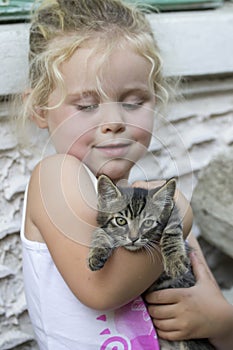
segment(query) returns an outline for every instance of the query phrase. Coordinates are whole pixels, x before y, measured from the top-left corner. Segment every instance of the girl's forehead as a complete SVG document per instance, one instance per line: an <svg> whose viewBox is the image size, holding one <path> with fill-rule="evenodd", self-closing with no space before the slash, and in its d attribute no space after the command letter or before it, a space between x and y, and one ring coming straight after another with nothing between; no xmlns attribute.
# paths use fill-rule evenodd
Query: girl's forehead
<svg viewBox="0 0 233 350"><path fill-rule="evenodd" d="M105 52L102 48L93 48L89 46L84 46L77 49L69 59L61 65L61 71L66 86L69 92L76 89L81 86L85 89L85 87L89 88L93 88L96 84L100 84L104 90L117 89L122 85L130 87L137 87L138 85L148 87L151 68L151 63L144 57L130 47L117 47Z"/></svg>
<svg viewBox="0 0 233 350"><path fill-rule="evenodd" d="M68 66L76 65L89 70L97 69L103 71L110 67L113 68L118 61L118 65L126 65L129 61L137 64L149 62L143 57L143 55L138 52L136 48L128 44L121 47L116 46L116 47L113 46L105 49L103 45L99 46L83 45L77 48L74 52L70 58L63 63L63 67Z"/></svg>

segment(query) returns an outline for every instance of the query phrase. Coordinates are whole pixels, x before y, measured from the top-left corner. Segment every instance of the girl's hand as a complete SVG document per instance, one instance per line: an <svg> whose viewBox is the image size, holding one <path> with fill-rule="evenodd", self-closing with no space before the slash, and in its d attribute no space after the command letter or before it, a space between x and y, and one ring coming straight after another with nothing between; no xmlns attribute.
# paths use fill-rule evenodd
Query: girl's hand
<svg viewBox="0 0 233 350"><path fill-rule="evenodd" d="M224 298L217 284L208 268L204 259L200 251L191 254L191 258L193 269L196 279L196 285L190 288L174 289L169 289L151 293L146 296L146 300L149 305L148 309L159 336L170 341L199 338L209 338L213 345L220 350L228 350L232 349L233 339L233 306L229 304Z"/></svg>
<svg viewBox="0 0 233 350"><path fill-rule="evenodd" d="M135 181L132 185L134 187L149 189L151 189L164 185L166 181L164 180L153 180L149 181L137 180L139 181Z"/></svg>

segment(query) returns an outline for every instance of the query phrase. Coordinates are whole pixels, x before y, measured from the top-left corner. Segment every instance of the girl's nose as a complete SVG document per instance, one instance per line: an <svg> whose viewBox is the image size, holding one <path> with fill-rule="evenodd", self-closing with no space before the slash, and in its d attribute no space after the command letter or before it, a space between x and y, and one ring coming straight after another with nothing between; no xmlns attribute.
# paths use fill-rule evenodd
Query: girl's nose
<svg viewBox="0 0 233 350"><path fill-rule="evenodd" d="M120 104L116 103L110 103L108 104L102 105L102 111L101 129L102 133L110 133L108 132L115 133L120 133L124 131L126 127L125 123L122 109Z"/></svg>
<svg viewBox="0 0 233 350"><path fill-rule="evenodd" d="M109 123L105 123L101 125L101 129L102 133L110 133L108 132L115 133L120 133L124 131L125 129L125 125L123 123L117 122L107 122Z"/></svg>

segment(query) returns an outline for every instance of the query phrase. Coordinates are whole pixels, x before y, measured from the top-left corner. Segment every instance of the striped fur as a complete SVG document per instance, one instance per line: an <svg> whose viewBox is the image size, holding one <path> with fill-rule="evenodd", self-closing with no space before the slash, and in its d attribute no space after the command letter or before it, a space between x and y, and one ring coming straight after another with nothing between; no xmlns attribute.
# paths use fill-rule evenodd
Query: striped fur
<svg viewBox="0 0 233 350"><path fill-rule="evenodd" d="M113 252L116 247L123 247L131 251L136 251L143 248L151 255L153 249L159 249L162 256L164 267L164 272L156 282L150 287L148 291L153 291L168 288L184 288L194 286L195 280L191 267L189 256L189 248L183 239L182 224L179 213L174 201L174 196L176 187L176 183L175 179L171 179L164 185L155 189L147 190L140 188L133 188L129 187L123 188L115 186L107 176L101 175L98 180L98 213L97 218L98 228L94 230L88 260L89 268L94 271L101 269ZM214 349L207 339L198 339L176 342L170 342L163 340L159 340L161 348L163 350L175 349L180 350L207 350Z"/></svg>

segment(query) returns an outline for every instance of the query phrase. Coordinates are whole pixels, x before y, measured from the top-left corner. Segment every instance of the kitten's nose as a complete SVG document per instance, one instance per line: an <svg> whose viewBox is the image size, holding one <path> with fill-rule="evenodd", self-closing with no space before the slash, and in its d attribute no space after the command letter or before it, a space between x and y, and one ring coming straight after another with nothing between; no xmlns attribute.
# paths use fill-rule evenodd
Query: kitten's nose
<svg viewBox="0 0 233 350"><path fill-rule="evenodd" d="M130 239L133 245L135 245L133 244L137 242L139 238L137 237L130 237Z"/></svg>

